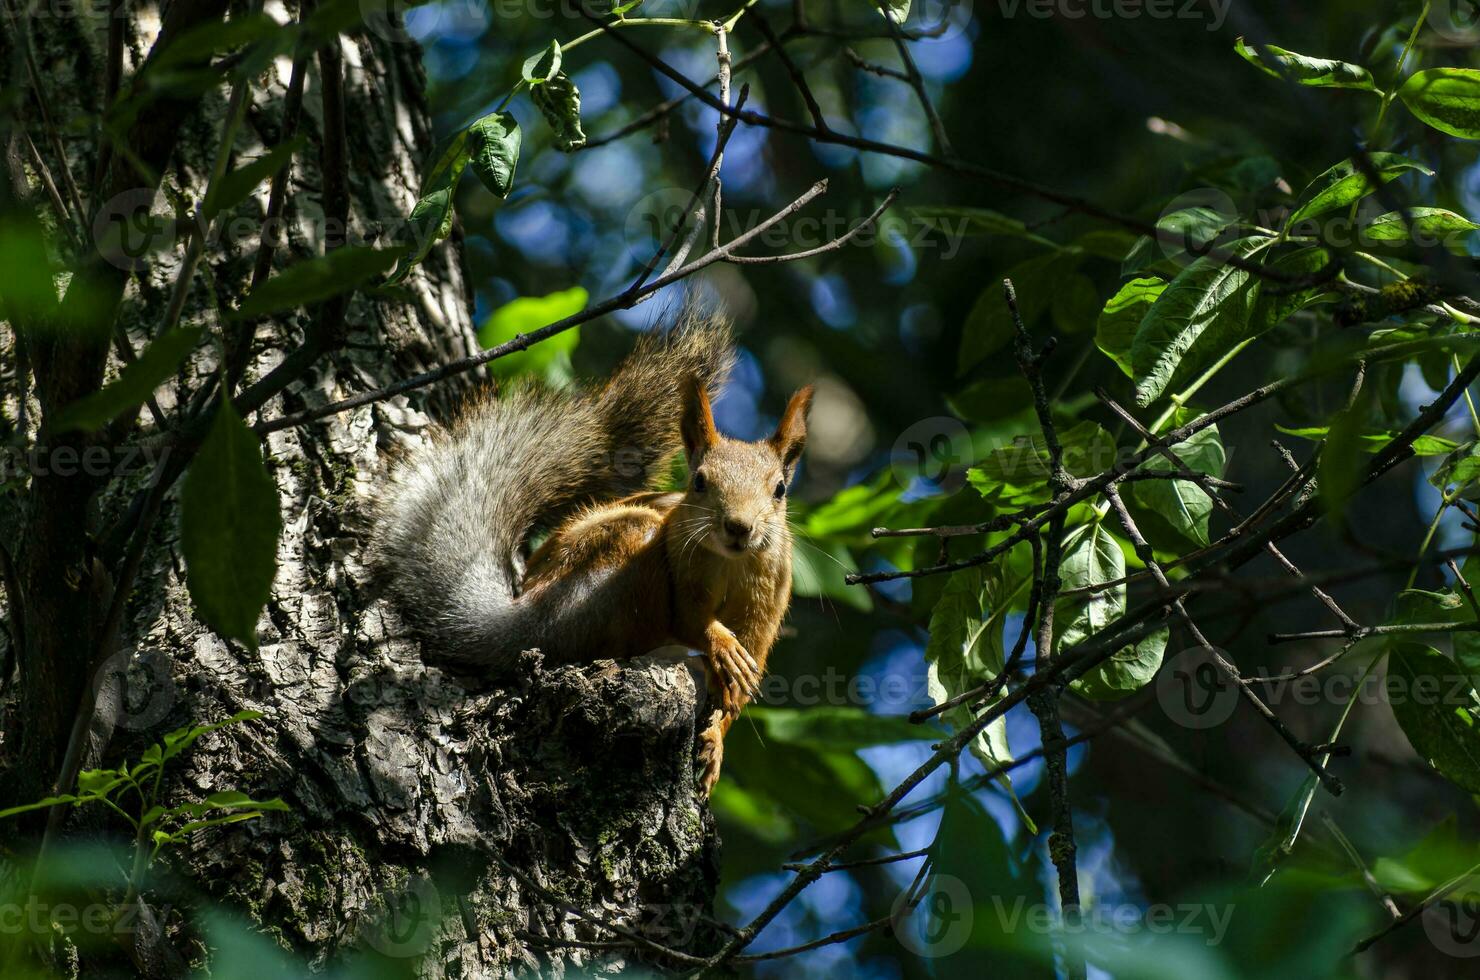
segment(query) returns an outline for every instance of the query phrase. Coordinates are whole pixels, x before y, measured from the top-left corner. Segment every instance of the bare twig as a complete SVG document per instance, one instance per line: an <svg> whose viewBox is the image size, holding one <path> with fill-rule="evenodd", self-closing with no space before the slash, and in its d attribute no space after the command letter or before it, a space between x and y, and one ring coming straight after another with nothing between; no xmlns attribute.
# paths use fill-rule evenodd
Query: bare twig
<svg viewBox="0 0 1480 980"><path fill-rule="evenodd" d="M938 151L949 159L953 154L946 131L926 88L925 83L910 52L900 24L896 22L885 0L874 0L889 27L892 38L905 70L906 78L918 99L930 125Z"/></svg>
<svg viewBox="0 0 1480 980"><path fill-rule="evenodd" d="M717 249L713 249L679 268L663 274L635 289L629 289L581 312L515 338L503 344L444 364L437 368L378 389L285 417L257 423L253 429L260 435L304 424L427 386L468 371L490 361L522 350L549 337L617 310L628 309L640 304L661 289L715 263L731 260L736 250L751 242L825 192L827 180L815 184L789 205Z"/></svg>

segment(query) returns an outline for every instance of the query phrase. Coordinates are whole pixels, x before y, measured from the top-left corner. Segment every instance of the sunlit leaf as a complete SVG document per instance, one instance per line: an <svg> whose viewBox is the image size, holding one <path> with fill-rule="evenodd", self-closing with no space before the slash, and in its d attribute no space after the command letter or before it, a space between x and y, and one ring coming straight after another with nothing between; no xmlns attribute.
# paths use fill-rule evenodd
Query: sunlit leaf
<svg viewBox="0 0 1480 980"><path fill-rule="evenodd" d="M1301 195L1302 202L1290 216L1286 228L1295 228L1300 222L1352 204L1370 194L1380 186L1413 171L1432 177L1433 171L1422 163L1394 153L1374 152L1368 155L1365 168L1356 160L1346 160L1329 169L1314 180ZM1368 173L1369 168L1376 180Z"/></svg>
<svg viewBox="0 0 1480 980"><path fill-rule="evenodd" d="M1248 335L1250 319L1259 284L1250 273L1209 255L1188 266L1161 294L1147 311L1137 331L1131 351L1137 403L1147 406L1164 395L1176 380L1190 378L1228 352ZM1228 252L1249 260L1271 244L1271 239L1247 238L1228 244Z"/></svg>
<svg viewBox="0 0 1480 980"><path fill-rule="evenodd" d="M1099 349L1114 361L1128 377L1134 377L1131 356L1132 345L1139 326L1152 305L1167 287L1163 280L1155 278L1138 278L1127 283L1105 305L1098 320L1096 332L1096 343Z"/></svg>
<svg viewBox="0 0 1480 980"><path fill-rule="evenodd" d="M1131 495L1142 506L1162 516L1168 525L1188 540L1203 546L1209 544L1208 523L1213 506L1211 498L1195 483L1189 480L1158 480L1138 481L1131 485ZM1222 477L1226 458L1225 450L1216 425L1206 427L1171 449L1192 471L1216 477ZM1140 469L1155 472L1173 472L1178 470L1171 461L1157 454Z"/></svg>
<svg viewBox="0 0 1480 980"><path fill-rule="evenodd" d="M1237 53L1270 76L1299 83L1306 86L1354 89L1379 92L1370 72L1363 67L1345 62L1303 55L1272 45L1259 45L1257 49L1240 36L1234 45ZM1268 64L1263 56L1267 56L1275 65Z"/></svg>
<svg viewBox="0 0 1480 980"><path fill-rule="evenodd" d="M1480 793L1480 702L1467 674L1451 660L1432 648L1418 643L1401 643L1393 645L1389 660L1389 676L1399 684L1389 688L1393 713L1416 752L1443 776L1470 793Z"/></svg>
<svg viewBox="0 0 1480 980"><path fill-rule="evenodd" d="M485 348L495 347L581 312L588 302L588 290L578 286L543 296L519 297L494 310L479 328L477 334L479 344ZM579 342L580 327L572 327L535 344L524 351L510 354L490 362L490 370L501 379L522 374L531 374L556 384L570 381L571 375L570 357Z"/></svg>
<svg viewBox="0 0 1480 980"><path fill-rule="evenodd" d="M506 198L510 190L520 150L522 137L521 130L511 113L491 113L479 119L469 128L470 165L487 189L501 199Z"/></svg>
<svg viewBox="0 0 1480 980"><path fill-rule="evenodd" d="M1442 67L1419 71L1410 76L1398 90L1398 96L1413 114L1428 125L1450 135L1466 139L1480 139L1480 70L1462 68Z"/></svg>

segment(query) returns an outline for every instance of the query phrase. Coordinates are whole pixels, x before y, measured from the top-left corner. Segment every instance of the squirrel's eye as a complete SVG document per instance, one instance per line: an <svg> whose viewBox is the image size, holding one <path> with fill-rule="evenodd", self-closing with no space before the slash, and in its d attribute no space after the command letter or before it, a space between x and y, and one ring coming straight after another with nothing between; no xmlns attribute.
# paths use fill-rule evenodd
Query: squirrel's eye
<svg viewBox="0 0 1480 980"><path fill-rule="evenodd" d="M703 473L696 473L693 478L692 487L695 492L704 492L707 486L707 482Z"/></svg>
<svg viewBox="0 0 1480 980"><path fill-rule="evenodd" d="M786 494L786 485L784 481L779 481L774 490L774 498L778 500L783 499Z"/></svg>

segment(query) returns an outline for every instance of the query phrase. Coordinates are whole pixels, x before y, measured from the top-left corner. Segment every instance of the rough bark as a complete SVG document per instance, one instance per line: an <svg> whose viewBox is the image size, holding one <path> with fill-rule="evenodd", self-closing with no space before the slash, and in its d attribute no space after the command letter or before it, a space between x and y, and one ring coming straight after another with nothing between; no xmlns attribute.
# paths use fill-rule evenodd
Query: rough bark
<svg viewBox="0 0 1480 980"><path fill-rule="evenodd" d="M286 799L293 812L204 832L166 859L158 880L244 911L279 942L319 967L359 948L412 962L421 976L483 977L536 968L557 976L598 956L603 972L620 972L634 954L544 945L525 936L611 940L613 936L552 899L683 948L701 948L714 940L706 917L717 880L713 818L695 787L694 737L708 706L690 668L670 658L546 670L531 652L518 685L497 687L423 666L419 647L378 597L361 557L367 533L364 514L391 450L413 446L457 393L445 391L356 411L270 437L265 449L280 491L283 522L276 579L255 652L223 641L193 617L178 546L175 494L167 498L126 616L123 650L99 678L126 678L113 732L94 733L108 763L136 754L170 728L253 709L266 718L207 736L192 750L168 790L175 803L227 788ZM418 168L432 148L418 52L408 43L369 33L343 38L352 239L382 242L414 204ZM359 392L465 352L475 343L456 240L437 247L408 283L412 301L357 296L347 309L347 344L263 409L264 418ZM36 52L54 115L93 109L100 84L103 26L62 20L32 22ZM208 247L182 320L220 331L216 303L239 299L250 277L267 196L265 183ZM322 100L317 61L311 59L300 130L311 144L294 162L286 213L290 237L275 266L323 252ZM179 246L158 253L129 279L118 320L136 351L156 333L184 253ZM165 183L199 199L225 110L225 89L209 94L181 129ZM281 57L259 79L233 150L237 166L278 142L290 61ZM313 313L302 311L261 325L245 376L251 384L302 343ZM89 526L98 537L130 510L149 471L113 475L91 502ZM166 420L218 369L213 353L202 352L155 399ZM125 75L147 54L154 11L137 9L128 34ZM79 180L97 165L89 138L69 132L66 149ZM165 930L187 956L196 938L176 909ZM146 447L157 430L147 411L126 443ZM23 396L12 374L3 408L15 421ZM18 750L13 723L0 736L0 762ZM24 675L16 686L19 699L37 696ZM270 3L266 11L286 22L295 12ZM9 364L15 339L7 327L1 338ZM549 893L522 885L505 861ZM71 706L76 690L50 693Z"/></svg>

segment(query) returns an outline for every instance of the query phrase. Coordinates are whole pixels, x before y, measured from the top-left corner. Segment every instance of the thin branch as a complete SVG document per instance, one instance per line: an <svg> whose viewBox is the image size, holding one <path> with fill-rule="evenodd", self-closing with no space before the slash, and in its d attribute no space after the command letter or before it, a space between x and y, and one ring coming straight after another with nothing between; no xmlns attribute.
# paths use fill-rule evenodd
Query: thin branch
<svg viewBox="0 0 1480 980"><path fill-rule="evenodd" d="M1343 789L1341 782L1327 770L1317 757L1320 753L1295 735L1253 690L1250 681L1242 676L1235 665L1230 662L1207 639L1190 616L1182 599L1177 597L1170 605L1194 640L1209 656L1228 679L1234 683L1241 694L1320 779L1323 786L1334 795L1340 795ZM1142 534L1116 489L1112 486L1106 489L1105 495L1134 546L1135 552L1164 588L1170 587L1151 547Z"/></svg>
<svg viewBox="0 0 1480 980"><path fill-rule="evenodd" d="M1465 884L1473 882L1476 875L1480 873L1480 865L1476 865L1435 889L1423 901L1378 932L1357 943L1353 950L1353 954L1359 954L1364 952L1377 942L1421 916L1431 907Z"/></svg>
<svg viewBox="0 0 1480 980"><path fill-rule="evenodd" d="M864 867L871 867L895 863L925 856L929 854L929 847L915 850L835 864L828 869L829 872L846 871ZM782 869L790 871L804 871L807 865L797 863L782 864Z"/></svg>
<svg viewBox="0 0 1480 980"><path fill-rule="evenodd" d="M1358 626L1354 629L1340 629L1320 630L1289 633L1270 633L1267 641L1272 645L1309 640L1342 639L1360 640L1375 636L1445 633L1480 632L1480 620L1457 623L1436 623L1396 624L1373 626Z"/></svg>
<svg viewBox="0 0 1480 980"><path fill-rule="evenodd" d="M856 68L879 76L908 82L909 78L906 72L891 67L867 61L850 47L844 46L843 51L845 56Z"/></svg>
<svg viewBox="0 0 1480 980"><path fill-rule="evenodd" d="M895 922L892 916L885 916L856 927L839 931L822 938L803 944L760 954L737 955L730 962L743 963L752 963L785 958L820 948L848 941L890 926Z"/></svg>
<svg viewBox="0 0 1480 980"><path fill-rule="evenodd" d="M885 0L874 0L889 27L892 38L905 70L907 79L924 111L932 131L938 151L949 159L953 154L946 131L926 88L925 83L910 52L899 23L895 20Z"/></svg>
<svg viewBox="0 0 1480 980"><path fill-rule="evenodd" d="M752 14L752 19L768 43L777 54L796 89L802 98L815 127L822 132L831 132L821 108L803 74L762 13L757 9Z"/></svg>
<svg viewBox="0 0 1480 980"><path fill-rule="evenodd" d="M827 180L815 184L789 205L719 248L710 251L680 268L664 274L634 290L630 289L573 315L517 337L503 344L444 364L434 369L375 390L277 419L257 423L253 429L260 435L308 423L361 406L377 402L442 381L509 354L524 350L536 343L576 326L618 310L629 309L641 303L663 288L715 263L729 261L735 250L754 240L826 191Z"/></svg>

